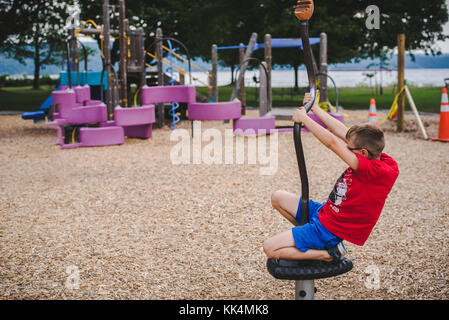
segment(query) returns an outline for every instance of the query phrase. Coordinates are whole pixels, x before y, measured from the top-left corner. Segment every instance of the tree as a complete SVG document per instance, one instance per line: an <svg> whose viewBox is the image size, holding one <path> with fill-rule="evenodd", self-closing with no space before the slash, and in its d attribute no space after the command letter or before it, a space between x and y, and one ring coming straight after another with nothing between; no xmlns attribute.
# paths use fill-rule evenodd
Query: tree
<svg viewBox="0 0 449 320"><path fill-rule="evenodd" d="M0 43L6 41L9 36L15 34L19 30L24 29L28 24L28 16L20 9L30 1L24 0L2 0L0 3ZM10 18L14 15L14 19Z"/></svg>
<svg viewBox="0 0 449 320"><path fill-rule="evenodd" d="M211 56L211 45L236 45L242 42L246 44L252 33L257 31L260 43L265 33L269 33L275 38L299 38L299 23L294 14L295 0L256 0L252 1L230 0L197 0L193 1L169 0L158 0L150 1L136 0L127 2L127 15L131 25L143 27L147 37L147 46L154 41L154 34L157 27L162 27L165 35L177 38L187 46L192 56L209 60ZM353 59L374 58L396 48L397 34L403 32L407 34L407 51L421 49L431 54L438 54L438 48L434 45L435 40L443 40L449 38L442 33L442 27L448 20L448 11L444 0L395 0L315 0L315 12L310 22L310 37L318 37L322 31L328 34L328 63L347 62ZM102 1L79 0L82 10L83 19L94 19L101 25ZM296 49L280 50L274 57L274 64L288 64L296 67L301 64L302 56ZM379 7L381 15L380 29L368 30L365 24L367 7L374 4ZM228 65L236 65L238 61L237 51L220 51L219 57L222 63ZM117 5L119 1L111 0L111 5ZM314 52L318 54L318 46L314 46ZM116 19L111 20L113 27Z"/></svg>
<svg viewBox="0 0 449 320"><path fill-rule="evenodd" d="M6 40L2 45L2 51L6 53L8 57L13 58L23 64L30 58L34 60L34 77L33 88L38 89L39 87L40 70L46 65L57 64L61 53L64 49L64 39L68 36L63 30L65 21L69 14L67 10L70 3L53 0L42 1L36 0L33 0L24 2L18 10L19 17L26 17L27 25L22 25L21 29L11 30ZM14 1L9 1L10 10L16 6L18 2Z"/></svg>

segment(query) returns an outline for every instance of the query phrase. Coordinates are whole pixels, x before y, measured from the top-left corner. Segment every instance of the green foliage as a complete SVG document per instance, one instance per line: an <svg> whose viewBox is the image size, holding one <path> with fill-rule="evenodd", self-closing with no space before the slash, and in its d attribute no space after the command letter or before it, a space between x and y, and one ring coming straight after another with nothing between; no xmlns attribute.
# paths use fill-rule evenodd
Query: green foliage
<svg viewBox="0 0 449 320"><path fill-rule="evenodd" d="M34 79L29 79L31 78L26 77L26 75L20 78L9 78L9 74L3 74L5 75L0 75L0 89L3 85L3 87L19 87L32 86L34 82ZM50 76L46 75L41 77L40 76L39 83L42 85L46 85L50 86L55 87L59 84L59 79L52 79Z"/></svg>
<svg viewBox="0 0 449 320"><path fill-rule="evenodd" d="M154 35L157 27L163 28L164 35L174 37L186 44L192 56L209 60L211 56L211 44L220 46L246 44L253 32L258 33L260 43L267 32L275 38L299 38L298 21L294 14L295 0L260 0L252 1L230 0L201 0L189 1L173 0L137 1L127 1L127 15L132 26L144 28L147 38L147 46L154 41ZM379 0L315 0L315 12L310 22L310 37L318 37L322 31L328 34L328 63L347 62L354 58L378 57L396 47L397 33L406 32L406 50L422 49L436 55L439 49L434 45L435 40L443 40L448 37L443 35L442 26L449 20L445 0ZM300 65L302 61L297 49L275 49L273 53L273 64ZM82 20L93 19L101 24L102 1L79 0L82 10ZM368 6L375 4L381 9L381 26L379 30L368 30L365 25L365 11ZM221 62L226 65L238 65L238 50L219 51ZM117 28L117 19L111 19L111 28ZM314 49L317 56L318 45Z"/></svg>
<svg viewBox="0 0 449 320"><path fill-rule="evenodd" d="M252 1L230 0L198 0L192 1L170 0L127 0L126 5L126 14L131 26L137 28L142 27L146 35L146 49L154 42L156 28L161 27L165 36L173 37L183 42L189 49L191 56L209 60L211 56L211 44L220 46L229 45L247 44L252 32L258 33L260 43L267 32L274 38L299 38L298 21L294 14L295 0L256 0ZM449 39L442 31L442 27L448 20L448 11L444 0L320 0L315 2L315 12L310 22L310 37L318 37L324 31L328 36L328 63L347 62L354 58L378 57L387 52L391 52L396 46L398 33L406 33L406 49L410 51L420 49L431 54L439 54L435 41ZM67 6L74 1L38 0L1 0L0 5L0 37L2 50L19 61L29 57L35 58L37 79L39 70L41 66L59 61L64 44L63 39L67 36L63 30L65 19L68 15ZM78 0L81 10L81 20L85 21L91 19L102 25L102 1L86 0ZM302 63L302 56L297 49L273 49L273 64L297 66ZM374 4L380 8L381 18L380 30L368 30L365 25L367 7ZM219 51L219 57L223 65L238 65L238 50ZM112 10L111 17L111 29L118 29L118 0L110 0ZM254 53L261 59L262 49ZM314 46L316 57L319 46Z"/></svg>
<svg viewBox="0 0 449 320"><path fill-rule="evenodd" d="M13 14L24 18L27 24L19 24L20 28L8 29L2 32L2 36L7 39L1 45L1 49L9 58L13 58L25 65L25 59L29 58L33 59L35 67L35 80L33 84L34 88L39 88L39 75L42 66L59 63L58 54L65 49L63 40L67 38L67 35L63 29L65 25L65 21L68 16L68 5L74 1L62 2L54 0L43 1L37 0L32 0L24 2L15 0L4 0L2 4L0 15ZM11 12L15 7L16 12ZM21 7L16 7L20 3Z"/></svg>
<svg viewBox="0 0 449 320"><path fill-rule="evenodd" d="M2 74L4 75L0 75L0 89L4 87L6 83L7 79L10 76L7 74Z"/></svg>
<svg viewBox="0 0 449 320"><path fill-rule="evenodd" d="M40 105L45 101L54 89L53 86L42 85L41 89L32 89L32 86L20 87L3 88L0 92L0 110L5 111L34 111L39 110Z"/></svg>
<svg viewBox="0 0 449 320"><path fill-rule="evenodd" d="M29 17L26 10L22 10L22 8L26 8L28 0L2 0L0 3L0 43L6 41L9 36L16 34L18 30L22 30L28 28L29 22ZM14 19L10 18L14 16Z"/></svg>

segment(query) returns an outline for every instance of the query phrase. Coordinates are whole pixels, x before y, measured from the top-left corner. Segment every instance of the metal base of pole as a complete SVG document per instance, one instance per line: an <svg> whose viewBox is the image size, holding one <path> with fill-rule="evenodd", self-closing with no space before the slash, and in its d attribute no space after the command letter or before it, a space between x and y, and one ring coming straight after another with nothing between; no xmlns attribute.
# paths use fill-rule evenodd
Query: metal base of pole
<svg viewBox="0 0 449 320"><path fill-rule="evenodd" d="M296 280L295 293L295 299L298 300L314 300L315 288L314 284L314 280L298 280L297 282Z"/></svg>

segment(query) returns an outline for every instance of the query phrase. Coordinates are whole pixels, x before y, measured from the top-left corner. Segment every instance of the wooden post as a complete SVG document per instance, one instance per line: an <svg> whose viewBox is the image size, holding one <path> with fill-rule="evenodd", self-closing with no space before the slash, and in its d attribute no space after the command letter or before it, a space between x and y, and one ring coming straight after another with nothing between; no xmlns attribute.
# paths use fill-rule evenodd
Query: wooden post
<svg viewBox="0 0 449 320"><path fill-rule="evenodd" d="M238 92L241 85L241 83L244 79L244 77L249 61L247 61L240 66L239 75L235 85L231 96L230 101L234 100L238 95ZM253 33L251 37L244 56L244 60L246 60L251 57L253 50L257 40L257 33Z"/></svg>
<svg viewBox="0 0 449 320"><path fill-rule="evenodd" d="M158 40L162 39L163 35L162 30L161 28L157 28L156 32L156 53L157 57L158 75L158 83L159 87L164 85L164 81L163 62L162 64L163 56L163 50L162 45L163 45L162 41L157 41ZM165 119L165 114L164 105L162 104L156 104L156 109L158 114L157 123L157 127L161 129L164 125Z"/></svg>
<svg viewBox="0 0 449 320"><path fill-rule="evenodd" d="M147 85L146 84L146 76L145 55L145 34L143 28L139 28L138 45L137 50L140 50L139 58L141 66L140 83L140 87L142 88Z"/></svg>
<svg viewBox="0 0 449 320"><path fill-rule="evenodd" d="M70 55L72 64L71 69L72 72L79 72L80 70L79 66L80 54L80 45L78 40L75 36L74 29L70 29L69 32L69 36L71 37L70 42Z"/></svg>
<svg viewBox="0 0 449 320"><path fill-rule="evenodd" d="M217 46L215 43L212 47L211 55L212 61L212 67L210 81L210 86L212 87L210 91L210 99L216 102L218 102L218 87L217 83L218 65L218 61Z"/></svg>
<svg viewBox="0 0 449 320"><path fill-rule="evenodd" d="M320 36L320 73L328 74L327 53L327 34L325 33L321 33ZM327 102L328 98L327 76L321 75L320 76L320 98L319 102ZM331 110L327 110L328 112Z"/></svg>
<svg viewBox="0 0 449 320"><path fill-rule="evenodd" d="M241 102L241 109L242 115L245 115L246 113L246 98L245 81L242 81L239 90L239 94ZM240 64L243 62L244 58L244 50L243 48L244 44L242 43L240 43L239 54L239 62Z"/></svg>
<svg viewBox="0 0 449 320"><path fill-rule="evenodd" d="M260 80L259 85L260 83L259 100L259 116L263 116L269 112L267 88L268 86L268 79L263 66L259 67ZM267 69L267 64L266 62L262 62L262 63Z"/></svg>
<svg viewBox="0 0 449 320"><path fill-rule="evenodd" d="M112 92L114 89L112 84L111 65L110 42L110 29L109 6L109 0L103 0L103 21L104 25L103 32L103 37L104 45L103 43L104 57L105 61L104 62L106 66L107 80L107 86L108 90L106 92L106 100L105 102L107 106L108 114L108 120L112 120L114 113L114 104L112 100Z"/></svg>
<svg viewBox="0 0 449 320"><path fill-rule="evenodd" d="M119 5L119 33L120 33L119 37L120 57L120 76L121 80L120 85L120 94L121 98L120 100L120 104L122 108L128 108L127 75L127 64L128 56L127 58L128 51L126 29L127 31L125 12L125 0L120 0Z"/></svg>
<svg viewBox="0 0 449 320"><path fill-rule="evenodd" d="M264 40L264 53L266 66L268 74L268 78L266 80L266 84L268 88L267 107L267 113L272 111L272 89L271 82L272 60L272 42L271 40L272 38L270 34L266 34Z"/></svg>
<svg viewBox="0 0 449 320"><path fill-rule="evenodd" d="M397 92L401 91L405 83L404 81L405 61L405 34L399 34L397 38L398 44L398 60L397 69L398 75ZM397 132L404 132L404 123L405 101L405 95L403 91L398 98L397 125Z"/></svg>

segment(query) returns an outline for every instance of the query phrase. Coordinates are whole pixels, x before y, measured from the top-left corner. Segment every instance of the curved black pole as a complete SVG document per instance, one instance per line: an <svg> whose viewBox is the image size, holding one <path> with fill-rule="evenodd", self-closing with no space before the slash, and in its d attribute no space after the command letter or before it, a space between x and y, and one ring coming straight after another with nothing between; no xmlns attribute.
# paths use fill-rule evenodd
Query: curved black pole
<svg viewBox="0 0 449 320"><path fill-rule="evenodd" d="M338 107L338 87L337 87L335 82L334 80L329 74L320 72L315 74L317 75L315 76L325 76L329 79L330 79L333 84L335 91L336 95L336 99L335 104L336 102L336 107Z"/></svg>
<svg viewBox="0 0 449 320"><path fill-rule="evenodd" d="M74 39L79 43L83 50L84 61L85 77L86 83L87 81L87 52L86 48L82 42L77 38ZM78 74L77 72L78 83L79 87L81 84L80 79L79 62L78 60Z"/></svg>
<svg viewBox="0 0 449 320"><path fill-rule="evenodd" d="M243 60L238 66L235 73L235 78L240 69L243 64L249 61L256 61L259 65L263 67L264 71L267 81L267 97L268 105L271 105L271 101L269 92L270 86L270 82L269 84L270 79L269 78L269 74L267 69L263 63L259 59L251 57L248 58ZM236 84L236 81L233 82ZM238 88L235 89L238 90Z"/></svg>
<svg viewBox="0 0 449 320"><path fill-rule="evenodd" d="M192 83L191 68L191 57L189 51L186 46L182 42L177 39L170 37L164 37L157 39L151 43L151 44L146 51L150 51L152 48L157 42L169 40L177 43L182 46L186 53L188 57L189 65L189 79L190 83Z"/></svg>
<svg viewBox="0 0 449 320"><path fill-rule="evenodd" d="M84 62L85 80L85 84L87 84L88 78L88 63L87 56L88 58L87 51L87 50L85 46L82 42L78 40L79 43L83 49ZM79 74L79 71L78 72Z"/></svg>
<svg viewBox="0 0 449 320"><path fill-rule="evenodd" d="M293 133L298 166L301 180L302 193L301 202L301 219L300 224L302 225L309 222L309 188L307 172L301 137L301 131L302 123L295 123ZM313 53L310 44L308 32L308 20L302 20L300 23L300 34L302 42L305 63L307 71L310 92L313 98L304 106L307 112L310 110L315 102L317 93L316 86L316 80Z"/></svg>
<svg viewBox="0 0 449 320"><path fill-rule="evenodd" d="M77 38L76 37L72 37L67 40L66 44L67 50L67 60L68 66L69 64L71 59L70 58L70 41L75 40L79 43L83 50L84 62L85 76L86 84L87 82L87 70L88 66L87 59L87 50L83 43ZM69 82L69 86L71 89L71 70L70 66L68 68ZM77 75L78 81L78 85L80 85L80 81L79 70L78 71L78 77Z"/></svg>
<svg viewBox="0 0 449 320"><path fill-rule="evenodd" d="M316 72L314 64L314 59L313 54L310 43L308 30L309 28L308 20L300 21L300 34L302 42L304 57L308 78L309 85L309 89L313 99L304 106L307 112L309 112L313 105L316 99L317 94L316 87Z"/></svg>

